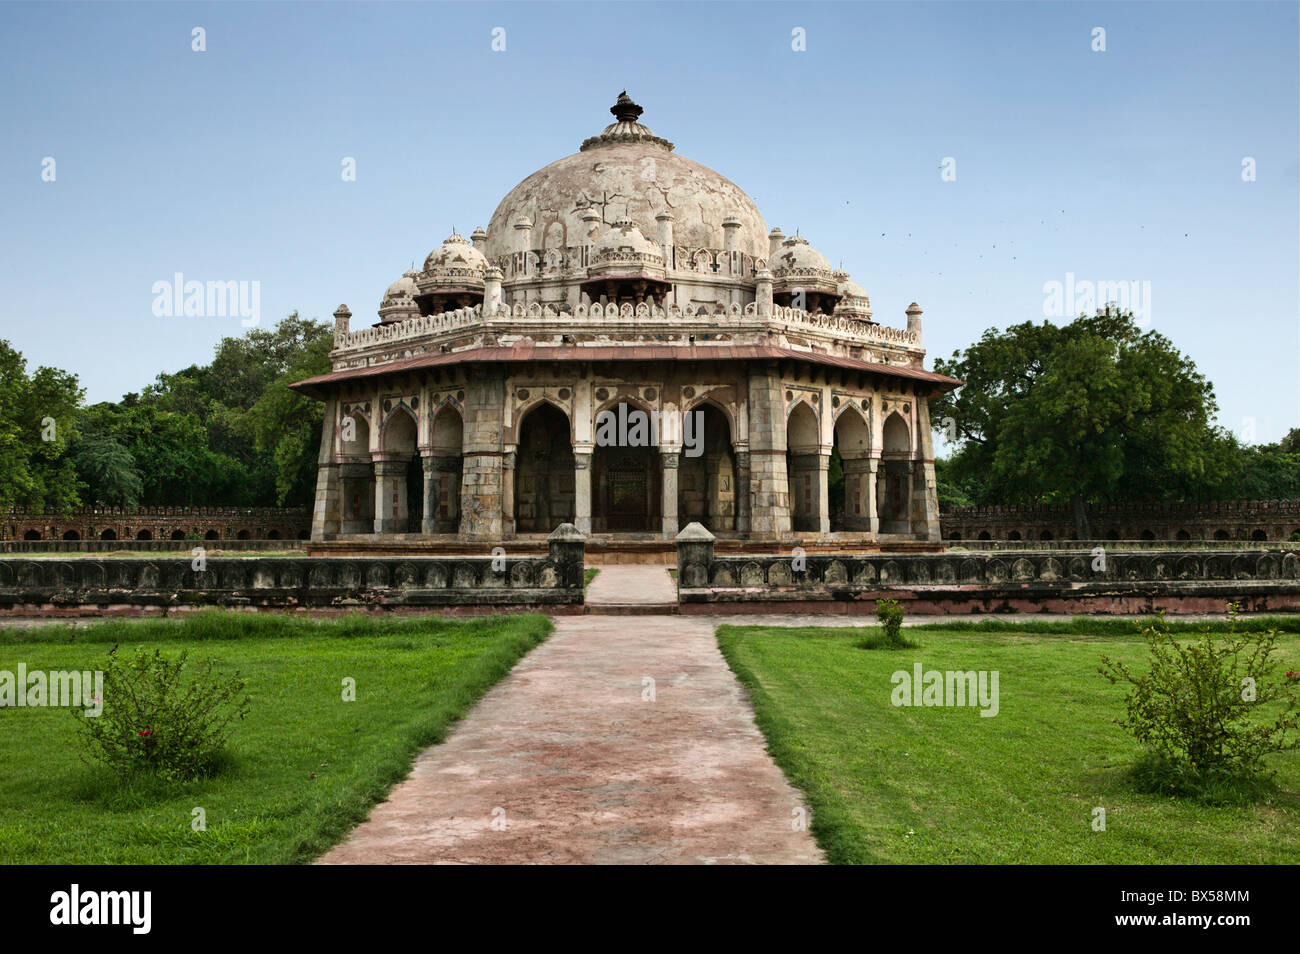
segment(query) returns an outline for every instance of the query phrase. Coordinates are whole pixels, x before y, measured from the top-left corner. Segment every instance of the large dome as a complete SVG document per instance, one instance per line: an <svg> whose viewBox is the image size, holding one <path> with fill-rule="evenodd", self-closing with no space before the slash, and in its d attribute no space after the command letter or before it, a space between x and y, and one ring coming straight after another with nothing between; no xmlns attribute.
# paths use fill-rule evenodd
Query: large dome
<svg viewBox="0 0 1300 954"><path fill-rule="evenodd" d="M581 151L545 166L521 182L501 201L490 221L485 251L490 261L516 250L515 224L525 217L532 221L532 248L549 248L584 244L586 233L582 213L591 208L601 218L601 232L628 218L651 239L658 235L657 214L672 213L675 246L724 248L723 220L731 216L740 221L737 249L766 260L768 247L767 230L761 214L747 194L723 175L671 151L672 145L654 135L637 121L642 110L623 94L612 111L618 120L584 143Z"/></svg>

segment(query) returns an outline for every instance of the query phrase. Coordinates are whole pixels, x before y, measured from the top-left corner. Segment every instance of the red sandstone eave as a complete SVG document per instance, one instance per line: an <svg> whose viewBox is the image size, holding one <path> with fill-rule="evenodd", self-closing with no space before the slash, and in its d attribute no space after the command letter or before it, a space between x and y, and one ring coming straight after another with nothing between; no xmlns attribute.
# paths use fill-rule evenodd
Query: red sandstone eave
<svg viewBox="0 0 1300 954"><path fill-rule="evenodd" d="M508 346L486 346L445 353L427 353L396 361L359 368L341 370L303 380L289 387L323 400L328 385L398 373L450 365L484 363L654 361L658 360L705 361L792 360L922 382L941 392L956 389L963 382L948 376L909 367L887 365L824 353L799 351L765 345L717 345L539 346L528 341Z"/></svg>

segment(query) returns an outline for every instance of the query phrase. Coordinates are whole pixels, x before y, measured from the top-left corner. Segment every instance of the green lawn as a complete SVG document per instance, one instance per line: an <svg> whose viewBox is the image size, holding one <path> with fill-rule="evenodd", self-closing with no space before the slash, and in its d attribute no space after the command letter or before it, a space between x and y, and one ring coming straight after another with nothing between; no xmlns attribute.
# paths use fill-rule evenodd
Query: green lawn
<svg viewBox="0 0 1300 954"><path fill-rule="evenodd" d="M1282 794L1251 807L1218 807L1134 793L1124 775L1140 750L1112 720L1121 713L1124 690L1096 674L1101 653L1143 666L1147 651L1132 622L1088 620L1078 627L1092 635L1068 635L1068 624L907 628L904 633L921 647L900 651L857 649L864 629L720 627L721 650L748 691L772 753L793 783L806 794L813 812L813 831L833 863L1275 863L1294 864L1300 851L1300 752L1269 757ZM892 674L920 662L925 669L999 671L999 715L980 718L979 708L894 707ZM1289 634L1279 640L1284 664L1300 662L1300 636ZM1105 807L1106 831L1091 828L1095 807Z"/></svg>
<svg viewBox="0 0 1300 954"><path fill-rule="evenodd" d="M592 582L600 572L599 568L593 567L588 567L584 569L584 588Z"/></svg>
<svg viewBox="0 0 1300 954"><path fill-rule="evenodd" d="M308 861L341 839L408 771L418 751L443 739L450 725L552 630L550 620L539 615L454 620L435 617L384 618L354 617L320 622L267 614L240 614L212 611L183 621L111 622L80 628L0 629L0 670L97 668L115 642L125 654L142 647L189 648L191 663L210 655L245 675L253 702L248 719L238 724L230 745L231 767L221 776L176 786L120 784L106 769L80 761L74 717L66 709L6 708L0 717L0 863L291 863ZM193 808L206 811L207 831L191 831ZM356 702L342 702L343 678L355 678Z"/></svg>

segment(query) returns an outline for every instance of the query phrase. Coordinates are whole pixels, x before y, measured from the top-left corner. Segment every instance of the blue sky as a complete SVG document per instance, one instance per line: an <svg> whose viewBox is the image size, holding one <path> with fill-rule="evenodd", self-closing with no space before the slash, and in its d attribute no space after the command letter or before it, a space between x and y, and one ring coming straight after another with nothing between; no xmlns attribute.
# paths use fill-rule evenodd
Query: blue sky
<svg viewBox="0 0 1300 954"><path fill-rule="evenodd" d="M152 285L181 271L188 279L260 281L263 326L294 310L326 320L341 301L369 323L385 287L451 232L486 224L499 199L525 175L570 152L609 121L607 108L623 87L647 109L643 121L686 155L720 171L753 195L769 226L800 232L868 289L878 319L900 326L909 301L922 304L930 358L970 344L985 328L1044 318L1044 282L1067 280L1150 282L1150 326L1170 337L1216 385L1224 426L1271 442L1300 422L1300 111L1296 3L572 3L302 3L1 5L0 13L0 333L30 359L76 371L93 400L116 399L165 371L208 360L219 337L242 332L238 318L155 317ZM207 52L191 51L193 27L205 28ZM356 182L341 181L340 162L356 158ZM957 180L940 181L943 158L956 159ZM491 51L492 28L506 29L506 51ZM1242 182L1242 158L1256 160L1257 181ZM1106 52L1090 49L1095 26L1106 28ZM807 51L791 50L793 28L806 30ZM56 181L41 181L44 157L56 159Z"/></svg>

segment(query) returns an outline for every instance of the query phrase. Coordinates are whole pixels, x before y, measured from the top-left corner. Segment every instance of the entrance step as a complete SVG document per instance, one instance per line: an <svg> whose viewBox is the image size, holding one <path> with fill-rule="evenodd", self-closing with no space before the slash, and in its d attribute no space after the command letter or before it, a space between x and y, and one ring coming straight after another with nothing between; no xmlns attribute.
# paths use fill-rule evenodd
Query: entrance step
<svg viewBox="0 0 1300 954"><path fill-rule="evenodd" d="M677 603L626 603L622 604L600 603L594 604L588 603L585 609L586 615L631 616L655 615L660 616L670 616L679 614L679 608Z"/></svg>

